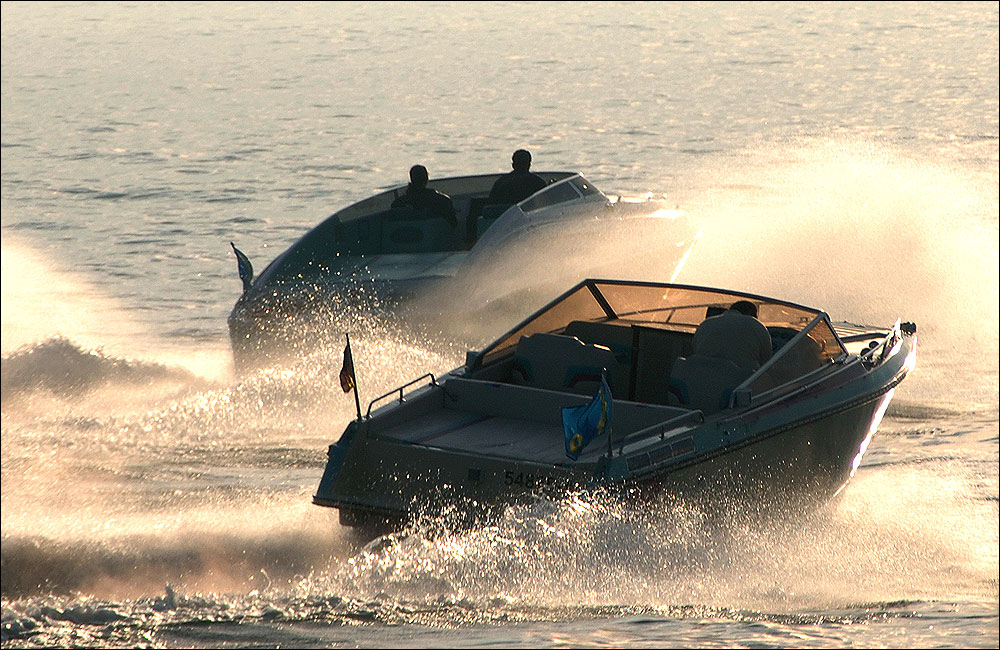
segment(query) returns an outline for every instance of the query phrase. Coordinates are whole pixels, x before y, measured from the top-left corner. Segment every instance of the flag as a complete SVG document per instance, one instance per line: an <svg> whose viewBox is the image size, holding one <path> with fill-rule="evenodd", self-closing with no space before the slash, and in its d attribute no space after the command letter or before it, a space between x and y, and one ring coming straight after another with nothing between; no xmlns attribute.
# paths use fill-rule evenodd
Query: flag
<svg viewBox="0 0 1000 650"><path fill-rule="evenodd" d="M339 376L341 387L345 393L353 391L358 420L362 420L361 408L353 359L349 334L345 332L346 344L343 356L343 364Z"/></svg>
<svg viewBox="0 0 1000 650"><path fill-rule="evenodd" d="M355 374L349 338L344 351L344 358L342 368L339 376L341 387L345 393L349 392L356 387Z"/></svg>
<svg viewBox="0 0 1000 650"><path fill-rule="evenodd" d="M253 267L248 257L231 242L232 247L236 256L238 264L238 273L243 285L243 291L246 292L251 286L253 279Z"/></svg>
<svg viewBox="0 0 1000 650"><path fill-rule="evenodd" d="M562 416L565 438L566 455L574 461L578 459L583 449L596 437L608 431L609 436L613 407L613 403L610 389L602 375L600 387L593 399L586 405L574 407L563 407Z"/></svg>

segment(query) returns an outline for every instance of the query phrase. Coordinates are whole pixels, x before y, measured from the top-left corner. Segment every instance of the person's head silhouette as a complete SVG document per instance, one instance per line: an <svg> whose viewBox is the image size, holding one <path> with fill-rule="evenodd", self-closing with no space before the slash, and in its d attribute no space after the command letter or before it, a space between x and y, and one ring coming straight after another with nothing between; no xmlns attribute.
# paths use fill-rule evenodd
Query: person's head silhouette
<svg viewBox="0 0 1000 650"><path fill-rule="evenodd" d="M735 302L731 305L730 309L737 311L745 315L757 318L758 312L757 306L754 303L744 300Z"/></svg>
<svg viewBox="0 0 1000 650"><path fill-rule="evenodd" d="M512 168L516 171L528 171L531 163L531 154L527 150L519 149L513 153L512 160Z"/></svg>
<svg viewBox="0 0 1000 650"><path fill-rule="evenodd" d="M414 165L410 170L409 174L411 185L416 189L424 189L427 185L429 178L428 170L422 165Z"/></svg>

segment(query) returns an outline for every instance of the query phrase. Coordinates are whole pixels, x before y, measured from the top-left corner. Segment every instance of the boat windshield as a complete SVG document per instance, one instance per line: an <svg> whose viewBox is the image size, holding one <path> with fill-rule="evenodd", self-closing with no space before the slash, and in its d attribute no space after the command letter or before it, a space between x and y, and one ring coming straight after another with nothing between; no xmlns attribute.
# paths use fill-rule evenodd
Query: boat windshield
<svg viewBox="0 0 1000 650"><path fill-rule="evenodd" d="M705 318L721 313L737 300L749 300L758 306L758 317L766 326L802 330L822 312L808 307L755 295L693 286L606 280L587 280L561 296L483 351L483 362L487 363L513 348L522 337L541 332L558 332L572 322L580 320L597 322L615 320L634 324L668 326L673 329L693 332Z"/></svg>
<svg viewBox="0 0 1000 650"><path fill-rule="evenodd" d="M756 398L781 386L786 386L807 374L830 363L847 352L830 323L826 314L819 314L812 322L785 345L756 373L744 383L743 388L748 388Z"/></svg>
<svg viewBox="0 0 1000 650"><path fill-rule="evenodd" d="M766 326L785 327L801 329L817 315L818 310L766 298L721 290L680 285L648 285L628 283L623 284L598 281L597 287L617 319L642 324L668 324L693 331L704 319L722 312L737 300L746 299L758 306L758 317Z"/></svg>
<svg viewBox="0 0 1000 650"><path fill-rule="evenodd" d="M551 185L521 202L519 206L522 211L526 213L558 204L596 195L604 197L602 193L588 181L579 174Z"/></svg>

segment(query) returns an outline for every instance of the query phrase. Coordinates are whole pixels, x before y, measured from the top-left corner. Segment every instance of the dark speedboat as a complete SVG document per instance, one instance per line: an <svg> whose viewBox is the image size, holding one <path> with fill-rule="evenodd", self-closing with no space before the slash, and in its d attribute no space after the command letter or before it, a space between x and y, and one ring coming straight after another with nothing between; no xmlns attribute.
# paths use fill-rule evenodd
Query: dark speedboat
<svg viewBox="0 0 1000 650"><path fill-rule="evenodd" d="M548 186L515 205L486 203L497 174L434 179L427 186L451 196L457 213L457 228L443 219L411 207L391 208L393 201L407 189L403 185L384 191L336 212L311 230L254 277L250 261L237 250L244 290L227 319L235 363L239 370L251 369L288 356L298 357L325 332L338 330L330 314L354 306L364 309L392 308L419 295L454 293L461 281L477 277L477 272L495 260L510 260L522 248L540 248L582 240L601 241L595 232L631 232L643 245L633 255L648 254L667 279L675 277L700 234L681 211L650 195L634 198L608 197L577 172L538 172ZM654 247L642 227L668 233L661 246ZM565 251L553 250L547 265L534 274L537 279L553 276L551 260ZM593 254L594 262L611 263L613 255ZM484 281L476 286L488 288L492 282ZM602 272L602 268L591 268L590 273Z"/></svg>
<svg viewBox="0 0 1000 650"><path fill-rule="evenodd" d="M700 499L719 494L771 506L825 500L842 490L854 473L899 384L915 364L916 326L906 322L875 328L833 321L821 310L758 295L695 286L611 280L585 280L480 351L469 351L465 365L439 377L428 374L372 401L329 450L329 459L313 503L338 509L344 525L401 520L444 505L484 509L569 490L619 489ZM752 301L771 336L774 356L753 373L720 359L692 354L693 335L701 322L741 300ZM579 412L591 409L596 427L580 441L571 430Z"/></svg>

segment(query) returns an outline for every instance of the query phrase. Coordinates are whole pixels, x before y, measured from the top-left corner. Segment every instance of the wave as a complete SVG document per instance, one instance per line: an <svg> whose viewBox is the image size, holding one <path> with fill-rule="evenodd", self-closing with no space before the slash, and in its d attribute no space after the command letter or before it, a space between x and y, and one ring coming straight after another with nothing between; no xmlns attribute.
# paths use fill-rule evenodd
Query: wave
<svg viewBox="0 0 1000 650"><path fill-rule="evenodd" d="M336 526L334 511L312 506L303 492L256 499L235 498L228 507L215 503L184 511L169 505L169 518L156 512L105 514L117 522L113 533L97 532L65 530L53 537L25 527L21 532L6 532L2 550L4 599L77 592L108 598L139 597L159 592L165 583L189 592L242 593L267 587L275 593L416 602L466 598L480 604L502 599L521 607L613 607L628 603L651 607L693 604L760 611L845 608L857 603L936 599L942 594L979 601L997 596L997 503L975 496L986 489L958 462L863 468L839 501L785 520L761 520L755 513L732 507L722 519L674 498L639 507L616 498L578 497L511 506L497 519L475 528L453 528L447 516L419 519L403 530L368 541L365 532Z"/></svg>
<svg viewBox="0 0 1000 650"><path fill-rule="evenodd" d="M80 593L119 598L141 597L161 590L165 584L180 585L192 592L241 593L272 586L286 586L312 571L324 568L334 558L347 554L347 541L341 541L333 533L335 526L319 526L318 522L331 523L318 512L312 512L314 526L303 526L304 508L288 508L296 513L294 517L282 516L266 503L247 504L243 513L218 511L214 527L209 513L188 511L185 521L169 532L137 532L119 531L110 537L76 537L71 535L58 539L32 534L5 534L2 550L3 573L0 577L0 591L5 599L18 599L42 594L61 595ZM145 522L136 520L134 531L141 531ZM147 528L158 528L151 520ZM260 521L265 515L271 522ZM278 521L286 528L278 529Z"/></svg>
<svg viewBox="0 0 1000 650"><path fill-rule="evenodd" d="M4 405L33 392L46 392L62 398L70 398L112 385L123 387L147 387L152 384L174 383L193 388L208 386L207 382L186 370L168 367L157 363L112 357L99 350L87 350L67 338L56 336L40 343L23 347L9 355L4 356L0 365L0 386Z"/></svg>
<svg viewBox="0 0 1000 650"><path fill-rule="evenodd" d="M692 605L661 607L623 605L600 607L525 607L501 598L480 604L465 598L444 598L428 603L398 602L383 598L365 600L336 595L282 595L258 592L238 597L179 593L168 585L160 595L127 602L77 601L56 598L32 599L4 606L3 643L30 642L33 648L63 646L66 633L71 629L74 647L144 647L154 639L166 647L213 647L226 635L240 645L246 644L247 626L252 630L254 644L275 647L300 645L306 633L312 645L325 638L324 646L337 644L336 631L359 626L377 629L383 646L392 629L401 629L400 647L412 645L412 624L427 630L467 630L469 626L525 624L557 625L570 623L586 629L588 621L629 620L641 625L670 620L677 636L679 624L690 622L691 647L703 638L706 621L756 626L762 645L768 645L804 626L838 627L877 624L896 619L919 618L923 610L933 610L928 602L906 601L861 603L838 612L787 613ZM649 640L656 647L663 646L663 639Z"/></svg>
<svg viewBox="0 0 1000 650"><path fill-rule="evenodd" d="M421 531L378 541L347 562L339 573L317 581L338 593L390 593L404 600L432 598L435 594L460 594L475 600L510 595L523 605L550 606L554 603L594 606L634 603L652 607L691 603L740 609L789 611L845 608L860 601L881 602L928 599L947 592L984 600L996 597L996 504L975 499L963 491L971 484L959 467L937 464L923 467L887 468L866 472L841 501L786 521L761 521L753 514L733 508L725 520L708 517L698 508L669 499L651 508L578 500L509 509L498 524L466 533L436 537Z"/></svg>

